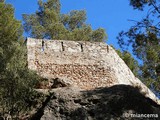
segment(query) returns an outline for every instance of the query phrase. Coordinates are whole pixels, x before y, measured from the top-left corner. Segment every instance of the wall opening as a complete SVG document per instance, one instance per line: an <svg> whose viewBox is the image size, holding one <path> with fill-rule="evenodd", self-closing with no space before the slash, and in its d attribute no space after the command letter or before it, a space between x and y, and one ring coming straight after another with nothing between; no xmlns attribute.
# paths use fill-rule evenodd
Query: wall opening
<svg viewBox="0 0 160 120"><path fill-rule="evenodd" d="M81 52L83 52L83 44L81 42L80 46L81 48Z"/></svg>
<svg viewBox="0 0 160 120"><path fill-rule="evenodd" d="M42 46L41 50L43 53L44 49L44 41L42 39Z"/></svg>
<svg viewBox="0 0 160 120"><path fill-rule="evenodd" d="M109 46L107 44L107 53L109 53Z"/></svg>
<svg viewBox="0 0 160 120"><path fill-rule="evenodd" d="M61 42L62 50L63 52L65 50L63 42Z"/></svg>

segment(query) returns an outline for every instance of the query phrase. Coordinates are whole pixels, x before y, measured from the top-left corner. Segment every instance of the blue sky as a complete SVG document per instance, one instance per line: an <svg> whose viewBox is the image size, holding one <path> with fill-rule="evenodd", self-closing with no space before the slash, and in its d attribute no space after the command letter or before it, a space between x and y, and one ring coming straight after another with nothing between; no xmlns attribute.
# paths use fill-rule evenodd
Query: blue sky
<svg viewBox="0 0 160 120"><path fill-rule="evenodd" d="M129 0L83 0L60 0L61 2L61 12L63 13L67 13L72 10L86 10L87 14L87 22L89 25L90 23L94 30L100 27L101 27L105 29L108 36L108 40L107 43L110 44L114 45L116 48L120 48L119 47L117 43L116 37L121 30L127 30L133 23L128 21L128 19L139 20L144 17L145 17L145 14L142 12L138 12L140 11L133 10L131 6L129 6ZM37 9L38 8L37 4L37 0L6 0L7 3L11 3L15 8L15 15L17 19L22 20L22 14L29 14L34 13Z"/></svg>

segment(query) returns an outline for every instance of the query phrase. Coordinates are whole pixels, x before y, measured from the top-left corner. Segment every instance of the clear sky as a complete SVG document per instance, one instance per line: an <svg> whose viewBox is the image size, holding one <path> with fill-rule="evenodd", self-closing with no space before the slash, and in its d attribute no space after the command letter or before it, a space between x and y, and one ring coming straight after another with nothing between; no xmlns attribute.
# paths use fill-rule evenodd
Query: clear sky
<svg viewBox="0 0 160 120"><path fill-rule="evenodd" d="M108 40L107 43L110 44L114 45L117 49L119 47L117 43L116 37L121 30L127 30L133 23L128 21L128 19L139 20L144 17L145 17L145 14L142 12L137 11L133 10L131 6L129 6L129 0L60 0L61 2L61 11L62 13L66 13L72 10L86 10L87 14L87 22L89 25L90 23L94 30L95 29L101 27L105 29L108 36ZM38 8L37 4L37 0L6 0L7 3L11 3L15 8L15 15L17 19L22 20L22 14L29 14L34 13L37 9Z"/></svg>

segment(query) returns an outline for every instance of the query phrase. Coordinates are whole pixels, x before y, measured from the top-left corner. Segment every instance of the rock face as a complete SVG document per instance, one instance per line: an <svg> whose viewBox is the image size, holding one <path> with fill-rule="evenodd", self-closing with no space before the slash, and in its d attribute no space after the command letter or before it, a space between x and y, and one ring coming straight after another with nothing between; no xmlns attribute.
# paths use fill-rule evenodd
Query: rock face
<svg viewBox="0 0 160 120"><path fill-rule="evenodd" d="M105 88L100 88L92 90L86 91L80 89L76 87L68 87L52 89L41 108L38 109L36 115L32 116L31 120L159 120L160 114L160 106L155 103L155 102L148 98L144 97L144 95L139 92L139 90L131 86L127 85L116 85L111 87ZM147 116L139 117L138 117L141 114L145 115L150 113L151 117L145 117ZM132 114L137 115L137 116L136 118L136 116L132 117Z"/></svg>
<svg viewBox="0 0 160 120"><path fill-rule="evenodd" d="M137 78L133 74L124 62L117 54L114 49L105 43L99 42L87 42L59 40L46 40L27 38L28 60L28 65L29 69L36 70L38 74L45 78L66 78L72 81L72 83L82 89L87 90L91 90L100 87L109 87L115 85L130 85L139 88L143 94L148 97L157 102L157 99L153 93Z"/></svg>

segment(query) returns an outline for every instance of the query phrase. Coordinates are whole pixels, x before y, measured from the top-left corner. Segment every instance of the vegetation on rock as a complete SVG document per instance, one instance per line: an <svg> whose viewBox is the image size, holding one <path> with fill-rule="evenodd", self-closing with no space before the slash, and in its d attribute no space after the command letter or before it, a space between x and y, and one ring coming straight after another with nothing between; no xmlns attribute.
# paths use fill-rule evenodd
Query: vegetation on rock
<svg viewBox="0 0 160 120"><path fill-rule="evenodd" d="M33 88L36 84L39 78L33 71L28 70L27 65L26 47L24 45L24 41L22 35L23 31L22 29L21 22L15 19L14 16L14 8L9 4L5 4L4 2L0 2L0 64L0 112L0 116L5 117L5 116L9 117L9 116L13 119L17 117L21 114L26 112L30 107L31 103L35 101L34 99L37 94L33 89Z"/></svg>

